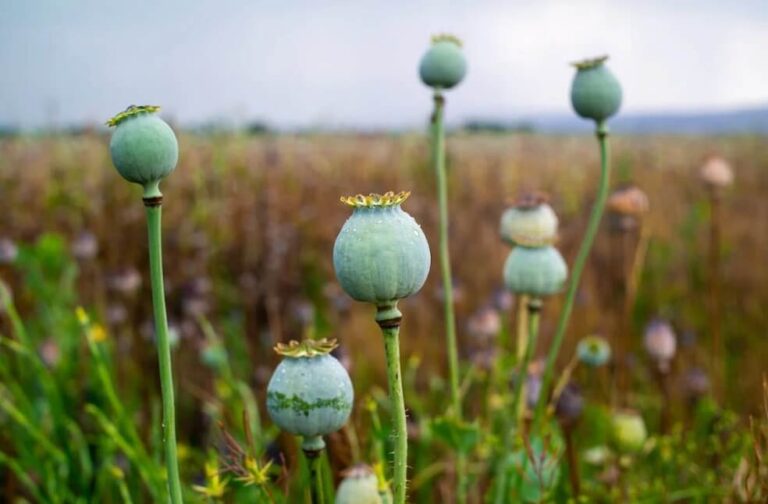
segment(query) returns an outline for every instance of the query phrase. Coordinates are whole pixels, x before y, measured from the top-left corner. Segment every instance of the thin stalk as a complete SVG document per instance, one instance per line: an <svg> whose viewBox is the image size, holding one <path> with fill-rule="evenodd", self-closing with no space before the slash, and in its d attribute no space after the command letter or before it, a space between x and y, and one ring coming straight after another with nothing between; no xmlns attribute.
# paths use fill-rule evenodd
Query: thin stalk
<svg viewBox="0 0 768 504"><path fill-rule="evenodd" d="M400 323L402 316L395 303L377 307L376 319L381 328L384 337L389 393L391 403L393 426L394 458L393 477L393 495L395 504L404 504L406 500L407 470L407 458L408 446L406 416L400 359L399 340Z"/></svg>
<svg viewBox="0 0 768 504"><path fill-rule="evenodd" d="M168 475L168 487L172 504L178 504L183 503L179 472L176 441L174 392L169 334L165 303L162 258L161 215L161 199L157 197L145 198L145 203L148 227L150 267L153 306L159 363L162 399L165 454L165 461Z"/></svg>
<svg viewBox="0 0 768 504"><path fill-rule="evenodd" d="M568 425L562 428L565 440L570 482L572 491L572 497L578 500L580 493L580 475L578 463L578 458L573 438L573 426Z"/></svg>
<svg viewBox="0 0 768 504"><path fill-rule="evenodd" d="M528 369L534 353L538 338L539 320L539 315L541 307L541 300L533 298L528 301L526 305L528 326L526 332L528 337L525 346L525 351L522 357L518 362L518 371L513 394L513 411L524 411L525 405L524 393L525 385L528 375ZM507 481L508 469L506 465L506 459L503 459L496 473L496 489L494 500L494 504L503 504L507 495ZM511 429L507 427L505 431L503 451L505 455L511 451L511 441L510 437ZM526 435L524 431L524 416L519 416L516 430L522 437ZM521 303L520 315L524 311L521 307L526 306Z"/></svg>
<svg viewBox="0 0 768 504"><path fill-rule="evenodd" d="M712 333L711 364L715 380L715 396L720 397L722 388L721 375L723 358L721 329L720 261L720 245L721 241L720 222L720 195L716 188L712 188L710 194L710 202L711 210L710 221L709 246L710 298L710 325Z"/></svg>
<svg viewBox="0 0 768 504"><path fill-rule="evenodd" d="M517 300L517 316L516 320L517 326L517 334L516 363L518 364L524 361L529 345L529 325L528 309L529 297L526 295L520 295ZM522 424L522 422L525 410L524 403L517 403L517 407L513 410L515 414L518 424ZM524 395L526 392L526 384L523 382L521 394Z"/></svg>
<svg viewBox="0 0 768 504"><path fill-rule="evenodd" d="M434 95L434 112L432 118L433 140L433 157L436 175L439 212L439 243L441 274L444 296L444 312L446 331L446 342L448 354L450 388L453 414L457 420L461 421L462 417L461 397L459 383L459 370L458 353L452 284L452 278L449 249L449 216L447 196L447 180L445 164L445 136L443 119L445 99L437 89ZM466 502L467 480L467 462L465 453L459 452L457 456L457 502L461 504Z"/></svg>
<svg viewBox="0 0 768 504"><path fill-rule="evenodd" d="M603 121L599 121L596 126L596 135L600 146L601 164L601 172L597 197L592 209L585 234L573 265L572 272L565 300L546 362L542 379L541 390L536 407L533 422L537 426L545 412L548 401L548 392L553 376L554 366L563 342L582 274L600 224L608 194L610 172L608 134L608 129Z"/></svg>
<svg viewBox="0 0 768 504"><path fill-rule="evenodd" d="M304 450L304 453L307 459L310 476L310 486L311 504L325 504L326 501L323 486L323 480L321 466L322 457L321 456L322 450Z"/></svg>

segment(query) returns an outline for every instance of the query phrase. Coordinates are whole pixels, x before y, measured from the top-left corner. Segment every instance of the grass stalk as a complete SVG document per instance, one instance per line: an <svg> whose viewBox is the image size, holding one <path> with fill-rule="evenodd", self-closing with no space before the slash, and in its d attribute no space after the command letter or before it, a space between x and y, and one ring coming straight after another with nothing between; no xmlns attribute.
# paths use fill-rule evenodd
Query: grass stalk
<svg viewBox="0 0 768 504"><path fill-rule="evenodd" d="M563 306L559 318L555 334L548 354L542 379L541 390L534 414L533 425L537 426L545 412L548 401L548 393L553 377L554 366L563 342L582 274L600 224L608 194L610 174L608 135L608 129L604 121L598 121L596 127L596 134L600 148L601 168L599 186L596 199L592 209L585 233L572 268L572 272Z"/></svg>
<svg viewBox="0 0 768 504"><path fill-rule="evenodd" d="M182 495L179 472L176 441L174 392L171 355L164 289L162 257L161 218L161 202L156 198L146 198L145 202L148 228L150 266L153 308L154 312L162 398L165 463L167 468L168 488L172 504L182 504Z"/></svg>

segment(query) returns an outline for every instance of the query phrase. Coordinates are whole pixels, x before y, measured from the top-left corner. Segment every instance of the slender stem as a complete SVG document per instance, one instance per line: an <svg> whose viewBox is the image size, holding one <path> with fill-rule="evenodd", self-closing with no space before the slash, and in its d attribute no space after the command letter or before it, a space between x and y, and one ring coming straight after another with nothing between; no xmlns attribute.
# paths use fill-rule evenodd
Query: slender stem
<svg viewBox="0 0 768 504"><path fill-rule="evenodd" d="M563 433L565 439L569 473L569 478L572 491L572 497L578 500L580 493L580 481L579 462L573 439L573 427L569 425L567 426L563 426Z"/></svg>
<svg viewBox="0 0 768 504"><path fill-rule="evenodd" d="M539 317L541 306L541 299L531 298L525 307L527 311L528 328L526 332L528 337L525 346L525 351L522 357L518 362L518 370L513 393L513 411L525 411L525 401L524 397L525 385L528 375L528 369L536 347L539 329ZM494 499L494 504L503 504L507 495L507 476L506 457L500 463L499 469L496 473L496 491ZM506 426L503 450L505 456L511 450L510 429ZM524 427L524 416L519 416L517 431L521 436L525 436ZM523 306L521 302L519 314L523 313ZM527 461L522 468L525 475Z"/></svg>
<svg viewBox="0 0 768 504"><path fill-rule="evenodd" d="M394 458L393 477L394 504L404 504L406 500L407 470L407 457L408 447L406 415L403 391L399 344L399 335L401 315L395 304L379 306L376 318L382 330L385 346L389 392L392 409L393 425Z"/></svg>
<svg viewBox="0 0 768 504"><path fill-rule="evenodd" d="M721 330L720 269L720 196L716 188L712 188L710 194L710 204L711 208L710 223L709 248L710 292L710 324L712 333L711 362L712 370L715 380L715 396L719 398L722 386L721 375L723 359Z"/></svg>
<svg viewBox="0 0 768 504"><path fill-rule="evenodd" d="M459 383L459 371L458 352L452 283L452 278L449 249L449 214L447 196L447 180L445 164L445 137L443 116L445 99L437 89L434 95L434 112L432 117L433 139L433 159L435 167L437 186L439 213L439 243L441 274L444 296L444 310L451 393L452 409L456 419L462 420L462 410ZM467 480L467 467L466 454L459 452L457 456L457 502L461 504L466 502Z"/></svg>
<svg viewBox="0 0 768 504"><path fill-rule="evenodd" d="M432 119L433 133L433 153L437 182L437 188L439 211L439 241L441 276L444 294L444 312L448 353L452 405L456 416L461 419L461 410L459 388L458 356L453 298L452 279L449 250L448 235L448 225L447 181L445 165L445 139L443 123L444 97L437 91L434 97L435 108Z"/></svg>
<svg viewBox="0 0 768 504"><path fill-rule="evenodd" d="M528 309L529 297L526 295L520 295L517 300L517 337L516 360L517 365L524 361L529 344L529 324ZM517 402L517 407L513 411L517 421L521 426L525 411L525 402ZM526 391L526 385L525 381L522 385L521 395L525 395Z"/></svg>
<svg viewBox="0 0 768 504"><path fill-rule="evenodd" d="M164 441L169 493L173 504L183 503L179 472L177 454L175 423L174 391L170 344L165 302L162 259L161 216L161 206L159 198L146 198L145 202L148 227L150 270L155 328L158 352L162 399Z"/></svg>
<svg viewBox="0 0 768 504"><path fill-rule="evenodd" d="M600 146L601 164L601 170L599 186L596 199L592 209L585 234L573 265L572 272L565 300L558 322L555 335L548 354L542 379L541 390L534 416L534 425L538 425L545 410L548 402L548 392L553 376L554 366L561 346L563 342L581 277L584 268L598 230L607 198L610 174L608 135L608 127L601 121L596 124L596 135Z"/></svg>
<svg viewBox="0 0 768 504"><path fill-rule="evenodd" d="M323 481L321 467L322 455L322 450L304 450L304 453L307 459L310 476L310 486L311 504L325 504L325 496L323 486Z"/></svg>

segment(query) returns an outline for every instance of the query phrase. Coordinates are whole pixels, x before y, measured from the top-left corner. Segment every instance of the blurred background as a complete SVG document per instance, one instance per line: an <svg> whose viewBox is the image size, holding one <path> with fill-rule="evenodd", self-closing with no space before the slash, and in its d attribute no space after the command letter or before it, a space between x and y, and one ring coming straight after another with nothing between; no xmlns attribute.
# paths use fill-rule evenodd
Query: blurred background
<svg viewBox="0 0 768 504"><path fill-rule="evenodd" d="M620 212L606 217L584 278L561 360L567 363L579 338L595 333L625 347L634 403L655 408L643 346L643 331L654 318L668 320L679 339L670 392L681 412L690 398L710 392L745 417L758 411L768 353L768 65L768 9L764 1L405 2L139 1L128 2L33 0L0 4L0 278L9 285L43 360L76 382L84 343L73 313L80 304L104 327L107 344L117 352L114 367L119 391L138 404L157 392L144 217L140 189L123 182L109 162L107 119L131 104L157 104L180 138L180 166L163 184L166 282L171 322L178 340L175 352L181 443L204 451L216 420L228 414L211 408L224 394L217 379L224 359L259 397L277 360L270 349L276 342L305 337L339 337L360 397L385 383L380 335L367 306L352 302L337 285L331 263L332 244L348 213L339 195L409 189L413 194L403 207L423 225L436 259L437 209L427 132L432 93L419 82L416 65L434 33L450 32L462 38L470 69L465 83L447 94L449 193L452 250L462 359L467 367L488 368L496 355L487 340L510 323L512 300L502 289L501 269L509 249L497 237L500 214L524 191L545 190L561 220L560 250L572 262L596 191L599 160L590 124L571 113L568 95L574 60L603 54L623 85L625 101L619 116L612 122L614 189L637 187L647 195L649 210L626 221ZM404 302L403 354L413 367L413 387L436 391L446 372L440 281L434 270L421 294ZM727 161L734 183L714 190L699 170L714 155ZM544 306L539 354L544 355L561 303L556 298ZM709 359L715 323L720 328L725 350L720 368ZM710 303L714 284L719 292L722 316L714 321ZM138 414L148 426L153 411L140 408ZM10 332L10 322L0 317L0 333Z"/></svg>

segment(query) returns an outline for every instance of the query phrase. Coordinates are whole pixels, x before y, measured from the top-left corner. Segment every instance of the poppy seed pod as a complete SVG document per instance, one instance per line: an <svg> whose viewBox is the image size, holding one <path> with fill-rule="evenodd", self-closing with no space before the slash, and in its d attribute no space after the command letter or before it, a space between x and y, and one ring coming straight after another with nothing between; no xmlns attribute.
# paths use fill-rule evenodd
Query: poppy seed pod
<svg viewBox="0 0 768 504"><path fill-rule="evenodd" d="M145 197L160 196L158 183L175 169L178 159L178 145L176 137L170 126L154 114L160 108L156 106L136 106L132 105L108 121L107 126L116 127L110 142L110 153L114 165L122 177L129 181L145 187Z"/></svg>
<svg viewBox="0 0 768 504"><path fill-rule="evenodd" d="M382 500L379 493L378 480L373 470L368 466L364 464L358 464L347 470L343 474L344 478L337 489L335 500L335 504L380 504Z"/></svg>
<svg viewBox="0 0 768 504"><path fill-rule="evenodd" d="M724 188L732 184L734 178L733 171L729 163L724 159L718 156L711 156L706 161L700 170L700 179L709 187L715 189Z"/></svg>
<svg viewBox="0 0 768 504"><path fill-rule="evenodd" d="M644 345L647 352L652 359L657 362L662 371L668 369L669 363L674 357L676 352L677 342L676 336L674 331L669 323L665 321L656 319L652 321L645 329L644 338Z"/></svg>
<svg viewBox="0 0 768 504"><path fill-rule="evenodd" d="M517 245L531 247L541 247L552 244L555 240L559 221L555 213L544 197L540 195L523 197L514 207L507 210L502 214L500 225L500 234L503 241L511 245Z"/></svg>
<svg viewBox="0 0 768 504"><path fill-rule="evenodd" d="M421 59L419 67L420 78L426 85L434 88L449 89L455 86L462 81L466 74L467 68L467 63L461 48L461 41L456 37L449 35L438 35L433 37L431 46Z"/></svg>
<svg viewBox="0 0 768 504"><path fill-rule="evenodd" d="M647 213L649 209L649 201L646 193L636 186L628 186L615 190L609 197L607 201L607 206L610 211L619 214L635 217L639 217Z"/></svg>
<svg viewBox="0 0 768 504"><path fill-rule="evenodd" d="M624 453L635 453L641 450L647 437L647 430L643 419L638 413L631 411L623 411L614 414L612 420L612 439L618 450Z"/></svg>
<svg viewBox="0 0 768 504"><path fill-rule="evenodd" d="M569 426L574 424L578 421L582 414L584 409L584 398L578 386L570 382L562 391L556 403L555 412L558 418L563 425Z"/></svg>
<svg viewBox="0 0 768 504"><path fill-rule="evenodd" d="M611 349L609 344L604 338L597 336L589 336L584 338L578 343L576 351L579 361L589 366L596 367L602 366L608 362L611 356Z"/></svg>
<svg viewBox="0 0 768 504"><path fill-rule="evenodd" d="M351 412L354 395L352 384L348 373L338 360L329 354L336 346L335 340L306 340L302 342L291 341L288 345L278 344L274 350L285 357L275 370L267 387L267 409L271 418L282 430L303 437L302 449L307 450L318 451L324 448L323 436L339 430L346 422Z"/></svg>
<svg viewBox="0 0 768 504"><path fill-rule="evenodd" d="M419 224L399 206L411 193L403 192L396 194L390 192L383 195L378 195L343 197L342 201L353 208L353 212L342 228L334 243L333 258L335 272L341 286L353 299L382 306L407 297L419 291L426 280L431 260L429 248L426 238Z"/></svg>
<svg viewBox="0 0 768 504"><path fill-rule="evenodd" d="M619 110L622 100L622 90L620 84L614 75L604 64L608 57L604 56L597 58L578 62L573 65L578 69L571 86L571 100L573 108L579 116L597 121L603 121L614 115Z"/></svg>
<svg viewBox="0 0 768 504"><path fill-rule="evenodd" d="M516 294L524 294L536 297L548 296L557 293L562 289L567 276L567 266L562 256L558 250L551 246L536 248L531 248L518 246L511 251L504 266L504 278L505 284L510 291Z"/></svg>

